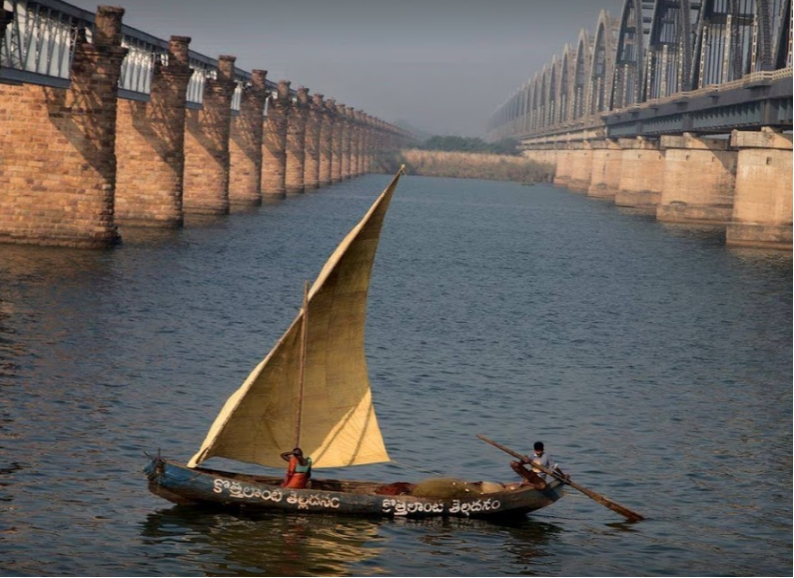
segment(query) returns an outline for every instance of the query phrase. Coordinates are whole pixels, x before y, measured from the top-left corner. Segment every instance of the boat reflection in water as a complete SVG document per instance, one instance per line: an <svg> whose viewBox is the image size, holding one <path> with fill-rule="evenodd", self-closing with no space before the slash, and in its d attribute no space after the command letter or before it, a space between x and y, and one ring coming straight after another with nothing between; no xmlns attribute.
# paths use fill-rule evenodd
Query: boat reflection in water
<svg viewBox="0 0 794 578"><path fill-rule="evenodd" d="M380 565L385 558L408 575L420 575L427 570L427 556L437 559L436 567L482 567L483 562L497 569L506 558L523 567L542 567L548 570L556 561L550 557L549 546L564 530L554 524L525 518L497 522L466 518L384 519L316 515L284 515L276 513L248 513L238 516L219 509L213 510L174 506L147 515L140 532L152 569L159 573L250 576L337 576L390 574L389 569ZM413 545L405 549L406 542Z"/></svg>
<svg viewBox="0 0 794 578"><path fill-rule="evenodd" d="M160 554L157 564L158 572L183 572L189 567L189 574L251 576L295 576L308 575L337 576L350 575L354 564L360 565L382 554L378 541L378 526L375 522L365 519L294 515L290 516L275 515L234 516L224 512L177 506L148 514L141 533L145 545ZM381 573L385 570L369 567L368 572ZM174 550L178 550L178 558L174 556Z"/></svg>

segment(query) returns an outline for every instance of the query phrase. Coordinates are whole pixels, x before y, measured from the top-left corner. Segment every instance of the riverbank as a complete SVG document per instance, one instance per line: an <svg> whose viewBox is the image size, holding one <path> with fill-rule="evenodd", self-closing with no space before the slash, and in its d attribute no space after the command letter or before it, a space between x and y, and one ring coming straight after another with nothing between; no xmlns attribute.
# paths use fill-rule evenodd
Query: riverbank
<svg viewBox="0 0 794 578"><path fill-rule="evenodd" d="M532 184L540 182L551 182L553 175L553 166L535 161L519 156L499 155L495 154L434 151L414 149L407 149L380 155L376 161L375 172L393 174L404 164L409 174L423 176L509 181L525 184Z"/></svg>

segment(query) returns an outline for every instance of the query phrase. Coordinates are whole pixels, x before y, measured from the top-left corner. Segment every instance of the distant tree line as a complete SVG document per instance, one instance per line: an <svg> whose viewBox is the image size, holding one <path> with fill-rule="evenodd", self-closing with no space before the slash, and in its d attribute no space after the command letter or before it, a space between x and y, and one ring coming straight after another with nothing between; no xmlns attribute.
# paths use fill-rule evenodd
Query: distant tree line
<svg viewBox="0 0 794 578"><path fill-rule="evenodd" d="M432 136L423 142L418 148L425 150L455 152L484 153L506 155L516 155L520 154L519 143L516 139L505 139L492 143L488 143L479 138L452 136Z"/></svg>

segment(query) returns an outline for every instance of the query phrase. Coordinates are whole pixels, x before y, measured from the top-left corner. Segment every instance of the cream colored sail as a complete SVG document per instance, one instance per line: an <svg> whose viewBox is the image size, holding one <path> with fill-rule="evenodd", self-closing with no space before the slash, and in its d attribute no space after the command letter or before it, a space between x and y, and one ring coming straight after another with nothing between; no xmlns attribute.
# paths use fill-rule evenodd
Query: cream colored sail
<svg viewBox="0 0 794 578"><path fill-rule="evenodd" d="M383 220L400 175L400 171L362 219L345 238L329 258L308 294L308 328L305 362L300 444L305 454L313 457L314 467L336 467L389 461L374 411L364 351L364 338L367 291ZM293 448L296 428L299 399L298 379L301 356L301 329L304 317L302 310L286 332L264 360L257 366L244 383L228 400L213 424L200 449L187 465L193 467L214 456L275 467L284 467L280 454Z"/></svg>

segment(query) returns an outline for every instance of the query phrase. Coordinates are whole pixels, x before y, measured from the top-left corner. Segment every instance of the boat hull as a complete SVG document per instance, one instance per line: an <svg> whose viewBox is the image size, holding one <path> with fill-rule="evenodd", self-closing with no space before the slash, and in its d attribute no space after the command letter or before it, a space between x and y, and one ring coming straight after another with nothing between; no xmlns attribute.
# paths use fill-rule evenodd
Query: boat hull
<svg viewBox="0 0 794 578"><path fill-rule="evenodd" d="M156 457L144 469L149 481L149 489L155 494L177 504L217 506L232 509L366 516L422 518L430 517L497 518L522 515L553 503L563 496L562 484L554 480L543 492L527 486L511 490L453 498L434 498L405 495L386 495L376 493L382 484L367 482L313 479L311 489L293 489L280 487L280 478L242 474L202 468L192 468Z"/></svg>

